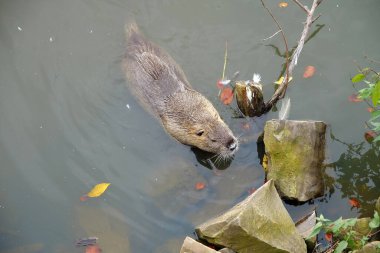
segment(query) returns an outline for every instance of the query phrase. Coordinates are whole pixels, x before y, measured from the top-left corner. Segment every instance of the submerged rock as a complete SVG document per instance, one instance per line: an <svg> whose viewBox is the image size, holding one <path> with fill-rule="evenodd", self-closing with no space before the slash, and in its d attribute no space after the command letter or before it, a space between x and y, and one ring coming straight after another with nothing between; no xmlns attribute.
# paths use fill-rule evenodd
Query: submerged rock
<svg viewBox="0 0 380 253"><path fill-rule="evenodd" d="M186 237L182 246L180 253L216 253L218 252L200 243L189 237Z"/></svg>
<svg viewBox="0 0 380 253"><path fill-rule="evenodd" d="M266 154L268 158L267 178L274 180L277 189L282 196L292 200L305 201L324 195L324 188L322 164L325 156L325 141L326 123L319 121L301 121L279 120L271 120L266 123L264 130L264 139Z"/></svg>
<svg viewBox="0 0 380 253"><path fill-rule="evenodd" d="M226 212L219 216L213 219L208 221L196 228L196 232L198 237L218 246L227 247L239 253L246 253L250 252L261 253L284 252L301 253L306 252L306 245L304 241L297 231L291 218L285 208L274 186L274 181L269 181L244 200L236 205Z"/></svg>

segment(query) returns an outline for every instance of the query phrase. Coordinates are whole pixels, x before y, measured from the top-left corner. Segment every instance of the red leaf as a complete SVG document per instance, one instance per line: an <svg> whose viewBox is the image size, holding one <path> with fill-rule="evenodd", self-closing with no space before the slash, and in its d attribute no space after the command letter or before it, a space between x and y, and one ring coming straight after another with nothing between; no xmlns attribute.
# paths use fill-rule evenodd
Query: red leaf
<svg viewBox="0 0 380 253"><path fill-rule="evenodd" d="M368 107L367 110L370 114L371 113L374 111L374 108L370 107Z"/></svg>
<svg viewBox="0 0 380 253"><path fill-rule="evenodd" d="M312 77L315 73L316 70L314 66L306 66L304 71L303 76L304 78L308 78Z"/></svg>
<svg viewBox="0 0 380 253"><path fill-rule="evenodd" d="M330 242L332 242L333 234L329 232L330 233L326 233L325 235L325 239Z"/></svg>
<svg viewBox="0 0 380 253"><path fill-rule="evenodd" d="M349 200L349 204L353 207L360 208L360 203L358 199L354 198L350 198Z"/></svg>
<svg viewBox="0 0 380 253"><path fill-rule="evenodd" d="M201 190L205 188L206 184L205 186L205 183L201 182L197 182L195 185L195 189L197 190Z"/></svg>
<svg viewBox="0 0 380 253"><path fill-rule="evenodd" d="M365 140L370 143L374 140L373 139L377 137L377 135L374 131L370 130L368 131L366 131L364 135Z"/></svg>
<svg viewBox="0 0 380 253"><path fill-rule="evenodd" d="M99 247L98 245L89 245L91 246L87 246L85 250L85 253L101 253L102 251Z"/></svg>
<svg viewBox="0 0 380 253"><path fill-rule="evenodd" d="M80 197L80 201L85 202L83 201L87 201L89 197L86 195L84 195Z"/></svg>
<svg viewBox="0 0 380 253"><path fill-rule="evenodd" d="M351 102L356 102L354 103L360 102L364 101L363 100L357 97L359 96L356 94L352 94L352 95L348 97L348 100Z"/></svg>
<svg viewBox="0 0 380 253"><path fill-rule="evenodd" d="M225 87L222 91L220 96L220 100L224 103L223 104L227 105L231 103L233 99L233 92L231 88L229 87Z"/></svg>
<svg viewBox="0 0 380 253"><path fill-rule="evenodd" d="M218 80L216 84L216 85L219 89L223 89L224 85L223 86L222 80Z"/></svg>

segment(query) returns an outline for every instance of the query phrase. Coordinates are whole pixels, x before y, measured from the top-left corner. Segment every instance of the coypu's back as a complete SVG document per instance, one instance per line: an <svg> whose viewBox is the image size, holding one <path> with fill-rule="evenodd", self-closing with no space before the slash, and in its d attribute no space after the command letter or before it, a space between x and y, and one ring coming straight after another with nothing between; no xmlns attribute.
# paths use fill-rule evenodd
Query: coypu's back
<svg viewBox="0 0 380 253"><path fill-rule="evenodd" d="M211 103L201 94L191 88L182 70L170 56L165 51L146 39L139 31L136 24L132 24L127 27L127 51L123 63L124 70L126 74L129 88L142 105L146 109L159 119L168 133L183 144L194 146L206 151L215 153L225 157L232 156L237 149L238 143L232 132L220 117L218 113Z"/></svg>
<svg viewBox="0 0 380 253"><path fill-rule="evenodd" d="M140 32L136 24L132 23L126 27L127 41L127 51L123 63L129 86L134 95L139 98L144 107L156 116L161 115L164 108L164 99L178 92L186 91L184 89L191 89L183 71L170 56L162 49L146 39Z"/></svg>

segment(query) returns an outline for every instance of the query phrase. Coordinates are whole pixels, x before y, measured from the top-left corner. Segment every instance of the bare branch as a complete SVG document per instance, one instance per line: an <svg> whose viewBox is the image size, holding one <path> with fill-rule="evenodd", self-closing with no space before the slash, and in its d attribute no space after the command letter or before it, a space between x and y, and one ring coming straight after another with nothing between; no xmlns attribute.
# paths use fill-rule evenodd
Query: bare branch
<svg viewBox="0 0 380 253"><path fill-rule="evenodd" d="M302 2L301 4L298 0L293 0L294 4L295 3L304 11L309 15L309 11L303 4L302 6Z"/></svg>
<svg viewBox="0 0 380 253"><path fill-rule="evenodd" d="M300 38L297 46L292 56L291 62L287 68L284 80L282 83L269 100L265 105L264 113L269 111L278 100L284 97L288 84L288 80L292 73L294 68L297 64L299 56L303 48L308 32L313 20L313 15L316 8L321 2L321 0L313 0L312 6L308 12L307 18ZM265 6L262 0L261 0L265 8L269 11ZM287 56L287 66L288 64L288 54ZM275 21L277 25L279 23ZM297 0L293 0L295 1L300 2ZM274 16L271 14L272 18ZM286 47L287 49L287 44ZM288 49L287 52L288 53Z"/></svg>

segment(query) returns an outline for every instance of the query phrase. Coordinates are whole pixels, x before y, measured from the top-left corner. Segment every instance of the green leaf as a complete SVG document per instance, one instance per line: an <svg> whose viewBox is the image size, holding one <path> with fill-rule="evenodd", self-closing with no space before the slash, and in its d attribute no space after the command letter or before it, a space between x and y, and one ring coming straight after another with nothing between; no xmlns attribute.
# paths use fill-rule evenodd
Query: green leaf
<svg viewBox="0 0 380 253"><path fill-rule="evenodd" d="M332 224L334 224L332 228L333 235L334 234L336 234L344 224L345 223L342 219L342 217L341 217Z"/></svg>
<svg viewBox="0 0 380 253"><path fill-rule="evenodd" d="M379 215L377 211L375 211L374 218L372 219L371 220L369 224L369 227L373 229L379 227L380 225L380 219Z"/></svg>
<svg viewBox="0 0 380 253"><path fill-rule="evenodd" d="M320 230L321 232L322 226L322 222L318 222L314 227L311 233L310 234L306 239L308 239L312 238L318 234L319 234Z"/></svg>
<svg viewBox="0 0 380 253"><path fill-rule="evenodd" d="M343 228L346 229L347 227L351 227L355 225L357 220L357 218L350 218L352 219L347 219L344 221Z"/></svg>
<svg viewBox="0 0 380 253"><path fill-rule="evenodd" d="M377 246L378 249L380 249L380 243L378 243Z"/></svg>
<svg viewBox="0 0 380 253"><path fill-rule="evenodd" d="M376 137L372 142L375 142L380 141L380 135Z"/></svg>
<svg viewBox="0 0 380 253"><path fill-rule="evenodd" d="M352 81L354 83L356 83L362 81L365 77L365 75L361 73L360 73L356 75L352 78L351 82Z"/></svg>
<svg viewBox="0 0 380 253"><path fill-rule="evenodd" d="M377 110L371 113L371 119L370 120L372 121L380 117L380 110Z"/></svg>
<svg viewBox="0 0 380 253"><path fill-rule="evenodd" d="M338 245L334 251L334 253L339 253L343 252L343 250L347 248L348 244L347 241L340 241Z"/></svg>
<svg viewBox="0 0 380 253"><path fill-rule="evenodd" d="M380 99L380 81L378 81L375 86L372 92L372 102L374 106L375 107L376 107Z"/></svg>

